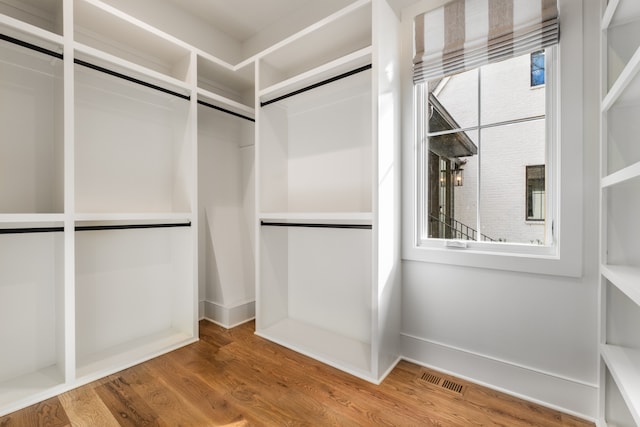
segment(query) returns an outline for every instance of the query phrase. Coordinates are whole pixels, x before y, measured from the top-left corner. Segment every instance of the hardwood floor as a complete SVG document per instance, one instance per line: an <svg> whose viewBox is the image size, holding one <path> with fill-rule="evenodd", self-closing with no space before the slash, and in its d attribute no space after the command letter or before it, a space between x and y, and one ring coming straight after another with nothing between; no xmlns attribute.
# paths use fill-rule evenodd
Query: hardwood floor
<svg viewBox="0 0 640 427"><path fill-rule="evenodd" d="M253 322L228 330L204 321L199 324L201 341L1 418L0 426L222 426L229 427L252 426L467 426L588 426L592 424L571 416L548 409L406 362L401 362L380 386L375 386L255 336Z"/></svg>

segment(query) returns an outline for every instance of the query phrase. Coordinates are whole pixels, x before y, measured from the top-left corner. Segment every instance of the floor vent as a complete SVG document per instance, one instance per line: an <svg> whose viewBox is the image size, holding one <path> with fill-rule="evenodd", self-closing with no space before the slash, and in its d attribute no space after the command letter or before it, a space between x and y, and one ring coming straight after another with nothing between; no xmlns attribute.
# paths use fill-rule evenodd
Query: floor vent
<svg viewBox="0 0 640 427"><path fill-rule="evenodd" d="M438 376L428 372L423 372L419 378L420 380L443 388L454 392L458 394L462 394L466 388L463 385L447 379Z"/></svg>

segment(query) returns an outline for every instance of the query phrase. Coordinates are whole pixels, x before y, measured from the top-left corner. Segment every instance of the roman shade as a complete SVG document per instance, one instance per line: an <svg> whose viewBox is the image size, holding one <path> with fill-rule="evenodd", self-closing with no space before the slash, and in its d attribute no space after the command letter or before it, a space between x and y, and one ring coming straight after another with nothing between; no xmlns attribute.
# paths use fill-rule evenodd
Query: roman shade
<svg viewBox="0 0 640 427"><path fill-rule="evenodd" d="M489 63L495 62L535 51L559 43L559 26L557 0L455 0L435 10L419 15L415 19L414 83L417 83L454 74Z"/></svg>

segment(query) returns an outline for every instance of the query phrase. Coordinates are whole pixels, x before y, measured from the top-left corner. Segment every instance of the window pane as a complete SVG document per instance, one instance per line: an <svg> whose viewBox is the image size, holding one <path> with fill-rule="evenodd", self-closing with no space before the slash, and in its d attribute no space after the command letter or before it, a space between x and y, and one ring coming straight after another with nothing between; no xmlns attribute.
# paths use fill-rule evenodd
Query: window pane
<svg viewBox="0 0 640 427"><path fill-rule="evenodd" d="M478 126L478 70L471 70L462 73L441 79L433 80L428 83L429 93L429 132L438 132L450 129L461 129Z"/></svg>
<svg viewBox="0 0 640 427"><path fill-rule="evenodd" d="M536 120L521 123L494 127L482 130L480 146L480 199L481 232L494 240L516 243L545 244L545 223L543 215L538 222L527 221L528 214L526 173L528 165L543 165L545 161L545 120ZM544 191L540 193L539 181L533 196L537 199L532 209L543 212L546 207Z"/></svg>
<svg viewBox="0 0 640 427"><path fill-rule="evenodd" d="M481 123L484 125L544 115L546 106L545 101L545 90L531 89L531 81L530 54L481 67Z"/></svg>
<svg viewBox="0 0 640 427"><path fill-rule="evenodd" d="M473 240L477 239L477 137L477 131L460 132L446 136L448 140L443 140L442 136L429 138L429 145L434 150L429 150L425 161L428 171L426 178L427 195L426 199L427 207L427 237L434 238ZM442 146L458 144L462 141L475 149L462 156L448 157Z"/></svg>
<svg viewBox="0 0 640 427"><path fill-rule="evenodd" d="M531 86L533 87L545 84L545 60L544 51L542 50L531 54L530 62L531 66Z"/></svg>

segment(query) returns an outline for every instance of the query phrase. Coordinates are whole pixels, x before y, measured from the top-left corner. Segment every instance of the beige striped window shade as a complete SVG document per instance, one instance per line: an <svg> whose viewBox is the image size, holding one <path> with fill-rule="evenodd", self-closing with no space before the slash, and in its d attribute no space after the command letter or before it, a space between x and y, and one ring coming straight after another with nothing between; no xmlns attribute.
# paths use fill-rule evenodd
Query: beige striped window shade
<svg viewBox="0 0 640 427"><path fill-rule="evenodd" d="M559 26L557 0L455 0L435 10L419 15L415 19L414 84L454 74L490 63L529 53L559 43Z"/></svg>

